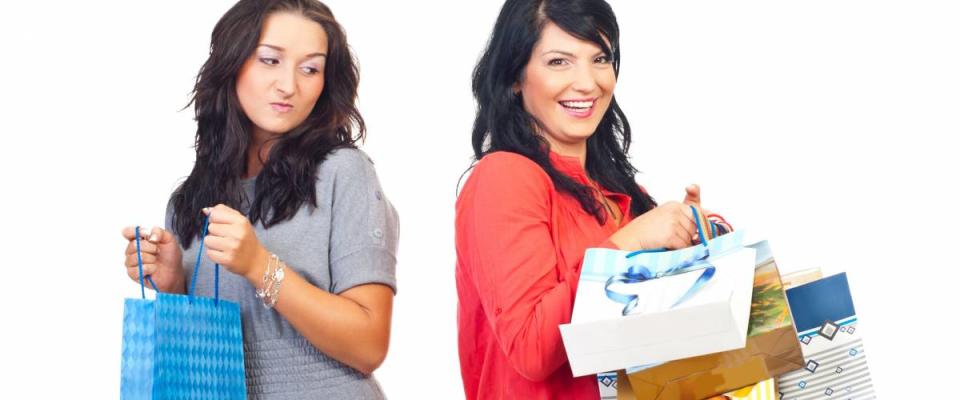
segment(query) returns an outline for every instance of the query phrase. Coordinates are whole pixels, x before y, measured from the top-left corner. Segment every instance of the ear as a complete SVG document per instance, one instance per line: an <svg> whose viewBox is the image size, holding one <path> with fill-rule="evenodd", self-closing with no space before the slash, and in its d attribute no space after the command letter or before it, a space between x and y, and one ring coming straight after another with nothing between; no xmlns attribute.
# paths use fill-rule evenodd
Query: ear
<svg viewBox="0 0 960 400"><path fill-rule="evenodd" d="M521 94L522 90L522 83L523 83L525 79L526 71L524 70L522 71L521 71L516 81L512 86L512 90L514 94L515 95L519 97Z"/></svg>

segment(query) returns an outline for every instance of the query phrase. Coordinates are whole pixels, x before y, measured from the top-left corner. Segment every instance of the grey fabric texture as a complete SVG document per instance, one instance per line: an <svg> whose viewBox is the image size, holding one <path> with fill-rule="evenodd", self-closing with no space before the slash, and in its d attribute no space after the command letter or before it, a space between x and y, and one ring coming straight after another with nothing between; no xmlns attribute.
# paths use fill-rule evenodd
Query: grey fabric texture
<svg viewBox="0 0 960 400"><path fill-rule="evenodd" d="M372 161L360 149L344 148L333 151L318 168L316 185L317 207L303 206L292 219L264 229L261 222L254 227L259 241L312 284L331 293L337 294L359 285L373 283L387 285L396 292L395 269L399 230L397 213L382 191ZM221 298L238 303L241 309L248 397L252 399L303 399L312 398L349 399L381 399L386 398L373 375L366 375L320 352L301 335L274 309L266 309L255 295L255 287L241 277L230 273L221 266L219 294ZM196 293L201 296L213 297L214 263L203 256L196 284ZM189 287L199 247L195 241L189 249L183 251L183 263ZM246 214L254 194L255 178L242 181L246 199L240 211ZM172 225L172 209L168 208L166 222L168 231Z"/></svg>

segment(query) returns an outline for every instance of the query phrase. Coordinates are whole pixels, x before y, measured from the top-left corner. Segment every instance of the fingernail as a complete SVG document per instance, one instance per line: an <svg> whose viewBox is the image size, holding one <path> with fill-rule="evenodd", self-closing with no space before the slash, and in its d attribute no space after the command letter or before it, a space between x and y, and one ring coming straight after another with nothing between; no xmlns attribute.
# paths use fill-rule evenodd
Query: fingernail
<svg viewBox="0 0 960 400"><path fill-rule="evenodd" d="M206 207L202 209L203 213L209 215L210 211L210 207Z"/></svg>
<svg viewBox="0 0 960 400"><path fill-rule="evenodd" d="M158 239L157 235L155 234L151 234L149 238L148 237L148 241L152 242L156 242Z"/></svg>

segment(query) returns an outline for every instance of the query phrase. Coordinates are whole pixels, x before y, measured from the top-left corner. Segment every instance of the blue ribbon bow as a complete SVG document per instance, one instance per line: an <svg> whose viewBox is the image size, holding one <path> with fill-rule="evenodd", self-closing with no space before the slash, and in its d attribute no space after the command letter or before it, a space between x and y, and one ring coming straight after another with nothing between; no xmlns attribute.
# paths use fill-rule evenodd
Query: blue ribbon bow
<svg viewBox="0 0 960 400"><path fill-rule="evenodd" d="M691 206L696 224L702 247L698 247L690 257L673 266L659 271L644 265L631 265L626 272L611 276L606 282L604 287L607 297L616 302L625 304L621 315L627 315L638 306L639 298L638 294L621 293L611 289L610 286L618 283L627 284L639 283L658 278L682 274L699 270L703 271L694 284L670 307L672 308L688 300L706 285L706 284L715 274L716 267L708 261L710 254L697 211L695 207ZM630 253L625 257L630 258L642 253L659 252L666 251L666 249L656 249L654 250L641 250Z"/></svg>

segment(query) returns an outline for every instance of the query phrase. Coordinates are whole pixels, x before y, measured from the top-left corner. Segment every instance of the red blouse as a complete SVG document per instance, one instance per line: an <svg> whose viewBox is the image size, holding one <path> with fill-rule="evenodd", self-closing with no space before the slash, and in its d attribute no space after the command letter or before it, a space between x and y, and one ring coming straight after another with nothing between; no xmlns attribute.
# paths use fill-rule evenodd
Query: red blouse
<svg viewBox="0 0 960 400"><path fill-rule="evenodd" d="M619 226L609 217L603 226L583 209L574 197L558 192L544 170L524 156L507 152L496 152L487 155L478 162L459 196L456 206L456 228L459 352L462 377L467 399L599 399L599 390L596 375L573 378L562 342L559 325L570 322L584 251L589 247L617 248L607 239L629 220L630 196L603 190L604 195L616 203L625 217ZM587 175L577 159L551 153L551 161L558 170L583 184L588 184Z"/></svg>

